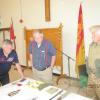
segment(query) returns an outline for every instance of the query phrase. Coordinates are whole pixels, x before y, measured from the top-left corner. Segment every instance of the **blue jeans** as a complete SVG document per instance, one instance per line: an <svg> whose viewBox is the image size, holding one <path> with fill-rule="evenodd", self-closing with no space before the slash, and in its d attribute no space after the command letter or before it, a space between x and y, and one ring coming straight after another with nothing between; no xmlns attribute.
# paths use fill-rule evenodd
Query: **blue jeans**
<svg viewBox="0 0 100 100"><path fill-rule="evenodd" d="M1 86L8 84L9 82L9 74L8 73L4 75L0 75L0 83L3 85Z"/></svg>

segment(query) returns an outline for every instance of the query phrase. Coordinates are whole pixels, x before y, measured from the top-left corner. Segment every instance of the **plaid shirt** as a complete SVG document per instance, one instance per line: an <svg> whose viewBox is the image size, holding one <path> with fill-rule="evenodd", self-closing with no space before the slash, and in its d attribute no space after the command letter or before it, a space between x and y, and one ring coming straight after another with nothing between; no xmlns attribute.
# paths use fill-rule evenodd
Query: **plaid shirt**
<svg viewBox="0 0 100 100"><path fill-rule="evenodd" d="M38 70L43 70L48 67L51 66L51 60L52 56L55 56L56 55L56 51L52 44L50 44L52 43L46 40L43 40L42 44L41 44L39 48L38 45L35 41L33 41L31 42L29 48L29 53L32 54L33 62L33 66Z"/></svg>

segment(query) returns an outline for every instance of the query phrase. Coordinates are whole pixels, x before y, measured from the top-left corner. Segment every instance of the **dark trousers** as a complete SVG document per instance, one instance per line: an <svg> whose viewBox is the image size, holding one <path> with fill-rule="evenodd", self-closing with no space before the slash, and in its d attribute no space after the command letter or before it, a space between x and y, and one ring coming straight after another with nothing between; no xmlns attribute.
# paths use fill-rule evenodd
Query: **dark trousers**
<svg viewBox="0 0 100 100"><path fill-rule="evenodd" d="M10 80L9 79L9 74L8 73L4 75L0 75L0 83L3 85L1 86L8 84Z"/></svg>

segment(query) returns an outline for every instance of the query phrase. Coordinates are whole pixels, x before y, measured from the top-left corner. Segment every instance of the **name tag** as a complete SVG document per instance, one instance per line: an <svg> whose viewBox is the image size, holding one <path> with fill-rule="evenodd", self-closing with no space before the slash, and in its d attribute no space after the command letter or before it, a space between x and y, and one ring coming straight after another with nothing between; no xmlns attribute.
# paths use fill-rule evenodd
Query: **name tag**
<svg viewBox="0 0 100 100"><path fill-rule="evenodd" d="M45 59L45 51L43 50L42 49L41 54L42 59Z"/></svg>
<svg viewBox="0 0 100 100"><path fill-rule="evenodd" d="M46 51L41 51L43 53Z"/></svg>

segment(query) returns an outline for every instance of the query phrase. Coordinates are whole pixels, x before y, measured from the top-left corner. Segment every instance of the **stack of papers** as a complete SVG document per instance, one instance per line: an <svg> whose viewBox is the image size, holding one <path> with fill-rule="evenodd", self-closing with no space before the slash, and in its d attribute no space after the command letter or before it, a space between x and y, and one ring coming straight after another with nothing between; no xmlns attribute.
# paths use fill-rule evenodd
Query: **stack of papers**
<svg viewBox="0 0 100 100"><path fill-rule="evenodd" d="M40 93L37 99L38 100L58 100L56 99L60 98L60 96L64 94L65 92L66 94L66 91L56 87L52 86L47 86L49 87L44 88Z"/></svg>

